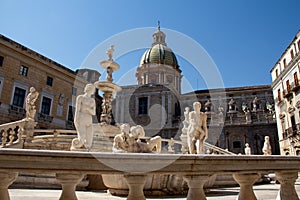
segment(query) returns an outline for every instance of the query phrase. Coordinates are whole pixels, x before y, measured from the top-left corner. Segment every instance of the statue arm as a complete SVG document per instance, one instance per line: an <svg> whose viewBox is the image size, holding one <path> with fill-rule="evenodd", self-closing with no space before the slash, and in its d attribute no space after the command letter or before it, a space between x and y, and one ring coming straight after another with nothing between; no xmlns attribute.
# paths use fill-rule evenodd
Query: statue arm
<svg viewBox="0 0 300 200"><path fill-rule="evenodd" d="M81 109L81 105L82 97L80 96L78 96L76 100L75 110L74 119L74 123L78 128L79 117L79 113Z"/></svg>

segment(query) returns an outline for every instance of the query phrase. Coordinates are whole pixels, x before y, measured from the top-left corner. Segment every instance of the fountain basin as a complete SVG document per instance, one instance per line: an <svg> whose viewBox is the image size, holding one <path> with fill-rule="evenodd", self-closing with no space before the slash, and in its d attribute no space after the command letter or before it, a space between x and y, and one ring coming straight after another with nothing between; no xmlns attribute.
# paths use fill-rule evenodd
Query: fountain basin
<svg viewBox="0 0 300 200"><path fill-rule="evenodd" d="M182 175L170 174L151 174L147 176L145 185L144 186L144 192L145 196L160 196L181 195L186 195L188 191L188 186ZM129 192L129 189L126 181L123 175L115 174L103 174L102 179L104 184L109 190L112 195L119 196L127 196ZM204 188L211 188L214 184L216 179L216 175L212 175L209 179L204 186Z"/></svg>

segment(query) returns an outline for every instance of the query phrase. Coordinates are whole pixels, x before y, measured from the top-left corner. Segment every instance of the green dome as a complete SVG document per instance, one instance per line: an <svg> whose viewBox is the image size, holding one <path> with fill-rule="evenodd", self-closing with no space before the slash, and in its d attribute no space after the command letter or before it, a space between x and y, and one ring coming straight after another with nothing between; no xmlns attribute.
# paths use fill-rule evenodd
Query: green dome
<svg viewBox="0 0 300 200"><path fill-rule="evenodd" d="M175 55L172 50L165 45L163 44L155 44L150 48L147 50L146 50L141 59L140 64L140 65L145 64L153 63L158 64L163 64L171 66L175 68L175 69L179 69L179 68L176 56Z"/></svg>

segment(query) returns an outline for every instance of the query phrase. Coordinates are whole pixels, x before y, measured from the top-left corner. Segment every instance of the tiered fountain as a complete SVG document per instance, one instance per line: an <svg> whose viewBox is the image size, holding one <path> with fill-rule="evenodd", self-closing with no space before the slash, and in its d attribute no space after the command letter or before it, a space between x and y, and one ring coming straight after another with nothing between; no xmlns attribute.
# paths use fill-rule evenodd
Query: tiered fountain
<svg viewBox="0 0 300 200"><path fill-rule="evenodd" d="M94 83L96 88L103 93L103 98L101 108L102 106L102 112L100 118L100 124L93 124L93 144L90 150L94 152L100 151L104 151L111 152L112 148L113 139L116 135L120 133L120 128L116 125L112 125L112 107L113 95L117 92L122 90L120 86L114 83L112 76L113 72L119 70L120 66L113 60L114 47L113 45L105 52L108 56L108 60L104 60L99 63L105 69L107 73L106 80L102 81L98 81Z"/></svg>

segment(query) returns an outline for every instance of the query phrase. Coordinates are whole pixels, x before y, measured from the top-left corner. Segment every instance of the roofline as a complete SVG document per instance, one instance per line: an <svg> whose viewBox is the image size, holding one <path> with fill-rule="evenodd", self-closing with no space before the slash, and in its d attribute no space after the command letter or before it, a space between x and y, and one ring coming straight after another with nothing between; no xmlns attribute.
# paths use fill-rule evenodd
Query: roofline
<svg viewBox="0 0 300 200"><path fill-rule="evenodd" d="M284 55L287 51L287 49L289 49L292 44L296 41L299 36L300 38L300 29L299 29L296 34L292 40L281 55L280 57L271 69L270 72L271 73L276 66L283 57Z"/></svg>
<svg viewBox="0 0 300 200"><path fill-rule="evenodd" d="M200 90L195 90L195 91L183 94L182 95L198 94L202 93L206 93L221 92L232 92L237 91L248 90L263 89L270 89L271 91L271 85L258 85L256 86L241 86L237 87L221 88L206 89Z"/></svg>
<svg viewBox="0 0 300 200"><path fill-rule="evenodd" d="M0 40L10 43L12 45L16 46L16 47L21 49L22 51L26 51L28 54L32 56L32 55L36 56L45 61L51 64L53 64L60 68L69 72L75 75L76 75L76 71L71 70L70 68L66 67L59 63L31 49L9 38L1 34L0 35Z"/></svg>

